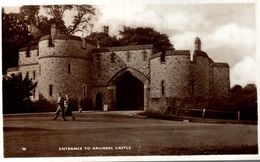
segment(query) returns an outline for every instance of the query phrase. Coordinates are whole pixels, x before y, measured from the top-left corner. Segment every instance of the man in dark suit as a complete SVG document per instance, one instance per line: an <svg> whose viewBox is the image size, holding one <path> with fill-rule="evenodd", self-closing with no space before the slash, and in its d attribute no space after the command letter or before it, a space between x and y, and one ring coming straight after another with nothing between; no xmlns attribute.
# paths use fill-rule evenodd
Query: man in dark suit
<svg viewBox="0 0 260 162"><path fill-rule="evenodd" d="M65 115L67 116L71 116L74 121L75 119L75 118L72 113L72 106L71 101L68 95L65 95L64 105L65 109Z"/></svg>

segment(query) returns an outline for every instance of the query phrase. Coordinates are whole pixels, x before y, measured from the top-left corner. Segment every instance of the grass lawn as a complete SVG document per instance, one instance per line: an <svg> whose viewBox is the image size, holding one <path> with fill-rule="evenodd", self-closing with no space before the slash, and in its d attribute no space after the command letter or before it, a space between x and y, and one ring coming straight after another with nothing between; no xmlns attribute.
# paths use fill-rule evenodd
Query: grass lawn
<svg viewBox="0 0 260 162"><path fill-rule="evenodd" d="M56 121L51 120L53 115L49 113L22 115L8 115L4 116L4 157L49 157L58 156L62 157L69 156L121 156L144 155L204 155L243 154L257 154L258 147L257 142L257 125L225 124L196 123L154 119L130 115L126 113L108 112L84 112L83 114L75 113L76 119L74 122L69 117L67 121L63 121L60 116Z"/></svg>

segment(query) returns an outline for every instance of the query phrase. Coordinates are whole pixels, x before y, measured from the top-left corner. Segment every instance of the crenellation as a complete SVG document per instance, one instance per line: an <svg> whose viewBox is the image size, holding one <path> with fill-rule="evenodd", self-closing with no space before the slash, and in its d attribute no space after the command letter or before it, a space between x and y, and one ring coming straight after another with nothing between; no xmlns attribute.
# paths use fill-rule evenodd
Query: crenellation
<svg viewBox="0 0 260 162"><path fill-rule="evenodd" d="M28 48L22 48L19 52L19 67L11 69L7 73L20 71L24 75L28 72L30 76L34 78L34 81L38 81L38 86L36 90L36 94L33 100L38 100L45 99L51 102L55 102L58 93L67 94L75 101L78 97L82 97L90 99L95 110L102 110L104 105L108 105L108 110L141 110L162 113L167 105L170 105L174 99L183 100L189 98L200 99L207 105L208 100L214 98L221 99L229 96L230 83L229 76L229 66L225 63L215 63L207 54L201 50L201 41L197 37L195 41L195 50L192 54L189 50L171 50L163 52L153 53L153 45L136 45L117 47L112 47L98 48L88 43L88 41L79 37L66 35L62 34L52 26L52 34L41 38L38 45L29 48L30 56L27 52Z"/></svg>

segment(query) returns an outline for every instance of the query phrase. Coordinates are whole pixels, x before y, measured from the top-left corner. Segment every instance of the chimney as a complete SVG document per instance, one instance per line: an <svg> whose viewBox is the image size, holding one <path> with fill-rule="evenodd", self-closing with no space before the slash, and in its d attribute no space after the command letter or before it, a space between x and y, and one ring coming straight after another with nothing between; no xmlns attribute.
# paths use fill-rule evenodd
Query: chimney
<svg viewBox="0 0 260 162"><path fill-rule="evenodd" d="M109 26L105 26L104 24L103 28L103 32L108 35L109 35Z"/></svg>
<svg viewBox="0 0 260 162"><path fill-rule="evenodd" d="M60 34L60 30L58 29L56 24L52 24L51 27L51 34L52 40L54 36L58 34Z"/></svg>

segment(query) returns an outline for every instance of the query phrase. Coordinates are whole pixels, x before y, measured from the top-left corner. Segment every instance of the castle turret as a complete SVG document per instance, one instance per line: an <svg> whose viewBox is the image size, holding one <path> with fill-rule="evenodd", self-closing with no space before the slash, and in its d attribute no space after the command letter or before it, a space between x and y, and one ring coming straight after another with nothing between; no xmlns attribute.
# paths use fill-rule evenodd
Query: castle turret
<svg viewBox="0 0 260 162"><path fill-rule="evenodd" d="M68 94L72 99L76 99L78 97L86 97L87 93L86 89L90 84L90 77L91 57L90 53L92 50L92 45L86 45L85 40L82 40L80 37L63 34L60 34L58 28L57 30L56 25L52 25L51 30L51 37L49 35L43 36L40 40L38 44L39 48L39 58L38 56L39 72L38 87L40 91L40 96L52 102L56 100L57 93ZM49 43L50 39L51 38L52 44Z"/></svg>
<svg viewBox="0 0 260 162"><path fill-rule="evenodd" d="M201 41L199 37L196 37L195 42L195 50L200 51L201 49Z"/></svg>

